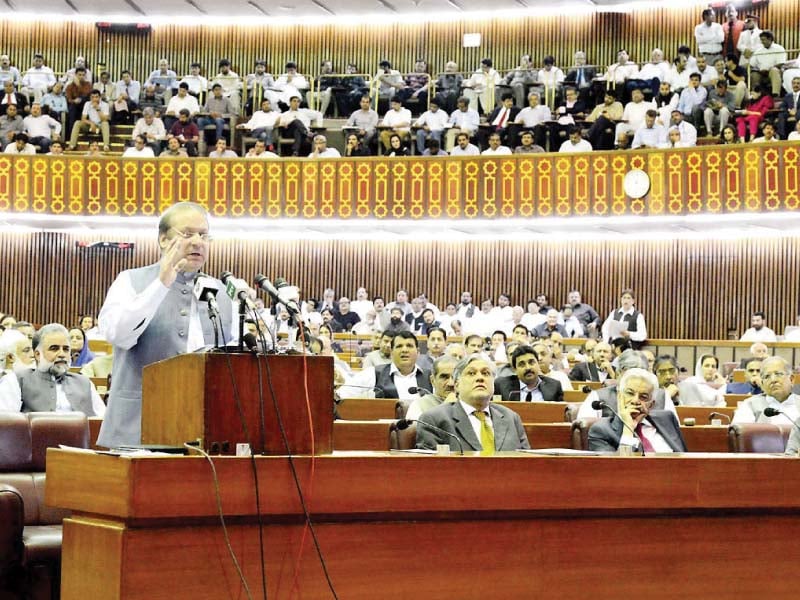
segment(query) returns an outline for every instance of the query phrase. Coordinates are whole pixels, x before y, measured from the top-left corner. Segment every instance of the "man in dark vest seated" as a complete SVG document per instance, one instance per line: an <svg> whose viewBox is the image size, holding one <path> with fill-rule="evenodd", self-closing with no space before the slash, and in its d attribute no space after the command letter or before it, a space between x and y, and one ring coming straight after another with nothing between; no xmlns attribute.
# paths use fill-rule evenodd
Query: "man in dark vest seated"
<svg viewBox="0 0 800 600"><path fill-rule="evenodd" d="M71 362L69 336L68 331L62 324L52 323L42 327L34 336L32 343L37 362L37 369L18 375L23 412L51 411L56 412L81 412L88 416L103 416L105 412L105 405L88 377L75 373L69 372Z"/></svg>

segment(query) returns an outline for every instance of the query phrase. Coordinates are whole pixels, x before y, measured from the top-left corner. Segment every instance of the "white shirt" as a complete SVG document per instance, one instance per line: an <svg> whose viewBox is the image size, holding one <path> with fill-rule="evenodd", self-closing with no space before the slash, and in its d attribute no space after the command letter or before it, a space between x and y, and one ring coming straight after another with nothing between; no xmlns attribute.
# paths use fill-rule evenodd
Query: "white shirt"
<svg viewBox="0 0 800 600"><path fill-rule="evenodd" d="M53 70L47 66L43 66L38 68L32 67L27 71L23 77L22 82L23 86L34 89L46 90L54 85L56 81Z"/></svg>
<svg viewBox="0 0 800 600"><path fill-rule="evenodd" d="M557 380L561 385L562 391L571 391L574 389L569 378L568 374L562 371L557 371L552 369L547 373L543 373L543 376L549 378Z"/></svg>
<svg viewBox="0 0 800 600"><path fill-rule="evenodd" d="M511 149L505 146L500 146L495 150L488 148L480 153L483 155L508 155L512 154Z"/></svg>
<svg viewBox="0 0 800 600"><path fill-rule="evenodd" d="M195 95L197 95L208 90L208 80L200 75L187 75L178 83L186 83L189 87L189 92Z"/></svg>
<svg viewBox="0 0 800 600"><path fill-rule="evenodd" d="M134 146L126 148L122 156L124 158L154 158L155 156L153 150L150 146L146 145L140 150Z"/></svg>
<svg viewBox="0 0 800 600"><path fill-rule="evenodd" d="M653 128L649 128L644 125L637 129L630 148L635 149L644 146L651 148L661 147L666 142L667 136L667 130L660 125L654 124Z"/></svg>
<svg viewBox="0 0 800 600"><path fill-rule="evenodd" d="M555 87L563 82L565 78L563 71L559 68L554 66L550 70L542 69L538 70L538 83L545 85L547 87Z"/></svg>
<svg viewBox="0 0 800 600"><path fill-rule="evenodd" d="M82 116L97 126L103 121L102 116L109 117L109 107L106 102L100 101L96 108L91 102L87 102L84 106L82 112Z"/></svg>
<svg viewBox="0 0 800 600"><path fill-rule="evenodd" d="M620 65L619 63L615 63L609 66L606 73L605 78L606 81L614 80L617 83L623 83L628 79L634 78L639 71L638 65L632 61L628 61L627 63Z"/></svg>
<svg viewBox="0 0 800 600"><path fill-rule="evenodd" d="M743 29L740 34L737 45L737 49L741 54L738 65L746 67L751 60L745 56L745 51L750 50L752 54L754 52L763 46L760 40L760 36L761 30L755 26L752 30Z"/></svg>
<svg viewBox="0 0 800 600"><path fill-rule="evenodd" d="M337 149L328 147L323 151L318 153L316 156L314 152L309 154L309 158L332 158L341 157L341 155Z"/></svg>
<svg viewBox="0 0 800 600"><path fill-rule="evenodd" d="M260 110L254 112L249 121L245 124L245 128L251 130L262 128L274 128L280 119L281 112L276 110L271 110L267 112Z"/></svg>
<svg viewBox="0 0 800 600"><path fill-rule="evenodd" d="M411 111L401 106L400 110L391 109L384 116L382 123L383 126L391 128L398 132L408 132L412 121Z"/></svg>
<svg viewBox="0 0 800 600"><path fill-rule="evenodd" d="M61 134L62 124L48 115L41 115L37 117L30 115L23 119L23 128L30 138L43 137L50 138L52 133Z"/></svg>
<svg viewBox="0 0 800 600"><path fill-rule="evenodd" d="M707 65L704 71L697 71L701 76L701 85L705 86L709 86L720 77L715 67Z"/></svg>
<svg viewBox="0 0 800 600"><path fill-rule="evenodd" d="M740 339L740 341L755 342L773 342L777 341L776 335L773 330L765 326L763 326L759 331L752 327L746 330Z"/></svg>
<svg viewBox="0 0 800 600"><path fill-rule="evenodd" d="M582 138L577 144L573 144L571 140L568 139L562 143L559 149L559 152L564 153L591 152L593 149L590 142Z"/></svg>
<svg viewBox="0 0 800 600"><path fill-rule="evenodd" d="M551 119L551 113L549 108L543 104L535 107L526 107L519 112L514 122L517 124L521 124L528 128L532 128L540 123L547 121Z"/></svg>
<svg viewBox="0 0 800 600"><path fill-rule="evenodd" d="M782 402L770 396L766 396L767 402L767 406L775 408L783 412L785 414L779 414L773 417L768 417L761 412L757 421L752 408L752 397L740 402L734 414L732 423L771 423L777 425L784 425L789 423L787 417L793 421L797 421L800 416L797 404L798 395L792 394Z"/></svg>
<svg viewBox="0 0 800 600"><path fill-rule="evenodd" d="M450 117L446 111L439 108L435 112L430 110L426 111L418 118L414 124L417 127L422 127L427 125L431 131L443 131L448 125Z"/></svg>
<svg viewBox="0 0 800 600"><path fill-rule="evenodd" d="M774 67L778 67L782 63L787 62L788 58L787 54L784 48L778 44L773 42L768 49L763 46L755 51L750 59L750 66L752 70L767 71Z"/></svg>
<svg viewBox="0 0 800 600"><path fill-rule="evenodd" d="M704 22L696 26L694 32L697 44L698 52L705 54L716 54L722 52L722 44L724 40L724 34L722 26L719 23L713 22L709 26Z"/></svg>
<svg viewBox="0 0 800 600"><path fill-rule="evenodd" d="M15 371L8 369L0 380L0 412L19 412L21 408L21 393L17 376L14 372Z"/></svg>
<svg viewBox="0 0 800 600"><path fill-rule="evenodd" d="M9 154L34 155L36 154L36 148L31 144L27 143L21 151L17 149L17 146L15 142L10 142L4 150L4 153Z"/></svg>
<svg viewBox="0 0 800 600"><path fill-rule="evenodd" d="M470 143L465 149L462 149L460 145L455 145L451 151L451 156L471 156L480 155L479 149L474 145Z"/></svg>
<svg viewBox="0 0 800 600"><path fill-rule="evenodd" d="M155 140L160 140L166 138L166 131L163 122L160 118L153 118L152 123L148 125L144 117L138 119L132 133L132 137L134 138L138 135L144 135L148 142L153 141L150 136L153 135Z"/></svg>
<svg viewBox="0 0 800 600"><path fill-rule="evenodd" d="M650 80L656 78L663 82L668 80L671 64L667 61L662 61L658 63L649 62L643 65L641 69L634 79L640 80Z"/></svg>
<svg viewBox="0 0 800 600"><path fill-rule="evenodd" d="M632 101L626 104L623 113L622 121L626 121L631 130L635 131L645 123L646 111L657 108L653 103L642 100L643 101L637 103Z"/></svg>
<svg viewBox="0 0 800 600"><path fill-rule="evenodd" d="M320 112L301 108L296 111L288 110L282 113L279 120L280 126L285 127L291 124L294 120L298 120L304 124L307 128L311 128L312 119L318 122L321 122L323 118Z"/></svg>
<svg viewBox="0 0 800 600"><path fill-rule="evenodd" d="M56 382L56 405L55 412L60 413L67 413L74 412L70 403L64 391L61 383ZM90 383L92 409L97 417L103 417L105 413L106 407L98 393L93 383Z"/></svg>
<svg viewBox="0 0 800 600"><path fill-rule="evenodd" d="M109 289L98 317L98 323L101 335L112 345L126 350L133 347L154 317L161 303L169 292L169 288L164 286L158 278L137 295L127 271L119 274ZM191 305L185 351L190 352L203 347L205 343L196 300ZM233 338L238 338L238 312L233 309L230 330ZM233 343L234 339L226 341Z"/></svg>
<svg viewBox="0 0 800 600"><path fill-rule="evenodd" d="M449 122L452 127L460 129L470 133L471 134L478 130L480 118L476 110L470 109L464 111L457 109L451 113Z"/></svg>
<svg viewBox="0 0 800 600"><path fill-rule="evenodd" d="M339 390L340 397L345 398L363 397L368 398L375 398L376 375L375 367L369 367L356 372L351 376L347 378L345 385L341 386ZM390 365L390 373L398 393L398 398L412 400L419 398L420 394L409 394L409 388L418 386L416 376L420 369L416 366L409 375L403 375L392 361Z"/></svg>
<svg viewBox="0 0 800 600"><path fill-rule="evenodd" d="M169 102L166 109L166 114L171 114L178 115L183 108L188 109L191 115L196 114L200 110L197 98L189 94L188 94L183 98L176 94L170 98Z"/></svg>

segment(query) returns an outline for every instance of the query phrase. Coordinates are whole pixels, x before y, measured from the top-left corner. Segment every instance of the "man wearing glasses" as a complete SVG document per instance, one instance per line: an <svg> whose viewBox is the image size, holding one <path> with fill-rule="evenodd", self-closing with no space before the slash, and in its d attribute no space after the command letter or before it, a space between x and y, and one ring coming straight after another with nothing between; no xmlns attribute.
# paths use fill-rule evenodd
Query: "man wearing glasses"
<svg viewBox="0 0 800 600"><path fill-rule="evenodd" d="M159 221L158 242L161 253L160 262L141 268L121 272L110 288L98 318L100 332L114 347L113 384L109 397L108 406L98 439L98 445L109 447L141 443L142 370L144 366L185 352L191 352L213 343L214 333L206 303L196 301L193 291L195 280L206 262L210 243L207 211L201 206L188 201L174 205L164 212ZM235 315L229 298L223 293L217 296L224 339L231 340Z"/></svg>
<svg viewBox="0 0 800 600"><path fill-rule="evenodd" d="M763 360L761 366L761 386L763 393L749 398L740 403L734 414L732 423L765 423L784 424L788 423L787 417L793 421L797 420L800 415L798 408L798 396L792 393L792 369L786 360L781 357L770 357ZM783 413L768 418L763 411L768 407L775 408Z"/></svg>
<svg viewBox="0 0 800 600"><path fill-rule="evenodd" d="M622 377L617 388L617 415L600 419L589 429L589 450L614 452L622 446L636 448L645 454L654 453L686 452L687 450L676 416L670 411L652 409L655 402L655 392L658 388L658 381L655 375L644 369L631 367Z"/></svg>

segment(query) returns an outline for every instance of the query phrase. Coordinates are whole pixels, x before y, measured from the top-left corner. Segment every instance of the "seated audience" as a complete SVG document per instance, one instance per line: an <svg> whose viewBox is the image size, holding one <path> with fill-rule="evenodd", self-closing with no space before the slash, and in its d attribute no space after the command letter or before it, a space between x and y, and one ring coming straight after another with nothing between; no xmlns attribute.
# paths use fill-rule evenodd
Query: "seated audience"
<svg viewBox="0 0 800 600"><path fill-rule="evenodd" d="M249 130L249 135L254 138L263 140L268 149L272 149L273 143L273 130L277 127L281 114L279 111L272 109L272 105L269 99L265 98L261 101L260 110L255 111L247 123L237 125L237 129L242 129Z"/></svg>
<svg viewBox="0 0 800 600"><path fill-rule="evenodd" d="M83 330L79 327L69 329L69 337L71 356L71 360L72 366L81 367L87 363L94 359L94 354L89 350L88 339Z"/></svg>
<svg viewBox="0 0 800 600"><path fill-rule="evenodd" d="M765 326L765 313L758 311L753 313L751 320L751 327L744 332L739 341L756 342L774 342L778 340L773 330Z"/></svg>
<svg viewBox="0 0 800 600"><path fill-rule="evenodd" d="M744 360L744 366L746 381L739 383L733 382L727 383L725 393L730 394L740 394L755 395L762 394L761 370L763 359L755 357L751 357Z"/></svg>
<svg viewBox="0 0 800 600"><path fill-rule="evenodd" d="M768 111L772 109L774 105L772 97L763 89L755 87L751 93L751 100L747 108L740 110L736 118L736 122L738 137L745 141L748 141L757 135L758 130Z"/></svg>
<svg viewBox="0 0 800 600"><path fill-rule="evenodd" d="M5 149L7 146L12 145L16 134L24 133L24 119L18 112L16 105L7 106L7 112L0 117L0 148Z"/></svg>
<svg viewBox="0 0 800 600"><path fill-rule="evenodd" d="M390 102L391 108L385 115L381 123L383 130L380 135L380 140L387 152L391 152L389 140L393 134L398 135L404 142L410 138L411 112L402 106L402 103L399 98L392 98Z"/></svg>
<svg viewBox="0 0 800 600"><path fill-rule="evenodd" d="M236 152L231 149L227 148L227 141L223 138L219 138L216 142L215 146L215 150L211 151L207 156L212 159L227 158L236 158L237 156Z"/></svg>
<svg viewBox="0 0 800 600"><path fill-rule="evenodd" d="M161 119L155 116L155 112L152 108L148 107L142 111L142 117L138 119L134 127L132 134L133 140L139 135L144 136L147 144L152 150L156 157L160 154L162 141L166 139L167 133L164 125Z"/></svg>
<svg viewBox="0 0 800 600"><path fill-rule="evenodd" d="M576 126L568 131L569 138L561 144L558 151L562 153L592 152L592 147L591 143L582 137L580 128Z"/></svg>
<svg viewBox="0 0 800 600"><path fill-rule="evenodd" d="M187 155L193 157L198 156L197 143L198 145L200 132L197 126L191 119L189 110L185 108L180 110L178 120L173 123L167 135L168 147L169 149L169 144L173 139L177 140L181 148L185 150Z"/></svg>
<svg viewBox="0 0 800 600"><path fill-rule="evenodd" d="M229 97L223 97L223 89L221 83L214 83L212 86L212 93L207 99L203 109L204 115L199 118L197 124L199 130L204 130L206 126L212 125L215 127L214 138L214 144L219 139L223 138L224 132L224 128L232 116L236 114L237 110Z"/></svg>
<svg viewBox="0 0 800 600"><path fill-rule="evenodd" d="M30 143L40 148L43 154L49 152L50 145L53 140L58 138L62 130L62 126L60 122L47 115L42 114L41 104L35 102L31 106L31 114L23 119L23 130L29 137Z"/></svg>
<svg viewBox="0 0 800 600"><path fill-rule="evenodd" d="M29 143L28 136L24 133L16 133L13 137L12 142L5 146L4 153L7 154L11 154L36 155L36 147Z"/></svg>
<svg viewBox="0 0 800 600"><path fill-rule="evenodd" d="M364 156L370 156L369 148L364 144L356 133L348 133L346 139L345 152L345 156L359 157Z"/></svg>
<svg viewBox="0 0 800 600"><path fill-rule="evenodd" d="M704 354L699 359L695 368L694 376L686 379L679 385L681 392L680 396L682 405L693 406L701 406L722 407L726 406L724 395L726 386L726 380L719 372L719 360L714 355ZM684 388L691 387L691 391Z"/></svg>
<svg viewBox="0 0 800 600"><path fill-rule="evenodd" d="M154 158L155 154L150 146L148 146L145 136L140 134L134 137L134 145L125 149L122 156L124 158Z"/></svg>
<svg viewBox="0 0 800 600"><path fill-rule="evenodd" d="M79 137L82 133L87 132L95 135L99 133L102 137L103 145L103 151L107 153L110 149L109 107L107 103L101 101L100 94L97 90L90 91L90 99L83 107L80 120L73 125L69 145L69 150L74 150L77 146Z"/></svg>
<svg viewBox="0 0 800 600"><path fill-rule="evenodd" d="M327 146L327 138L323 135L319 134L314 136L313 141L313 151L309 154L309 158L337 158L341 156L338 150Z"/></svg>
<svg viewBox="0 0 800 600"><path fill-rule="evenodd" d="M763 393L749 398L739 403L733 418L732 423L763 423L784 424L797 420L800 415L799 397L792 392L792 368L784 358L775 356L764 359L761 366L761 378ZM782 413L771 417L765 415L764 410L768 407L774 408Z"/></svg>
<svg viewBox="0 0 800 600"><path fill-rule="evenodd" d="M620 298L620 308L611 312L603 324L602 329L602 339L610 341L615 338L620 337L631 341L634 349L638 349L647 338L646 322L643 315L634 307L635 301L631 289L623 289Z"/></svg>
<svg viewBox="0 0 800 600"><path fill-rule="evenodd" d="M430 108L421 115L413 124L417 128L416 137L417 150L418 154L423 155L430 141L435 140L441 145L443 134L448 125L449 119L448 113L439 107L437 99L433 98L430 102Z"/></svg>
<svg viewBox="0 0 800 600"><path fill-rule="evenodd" d="M409 420L417 420L424 413L435 408L444 402L455 402L453 372L458 360L444 353L432 362L430 382L431 392L413 400L407 410L405 418Z"/></svg>

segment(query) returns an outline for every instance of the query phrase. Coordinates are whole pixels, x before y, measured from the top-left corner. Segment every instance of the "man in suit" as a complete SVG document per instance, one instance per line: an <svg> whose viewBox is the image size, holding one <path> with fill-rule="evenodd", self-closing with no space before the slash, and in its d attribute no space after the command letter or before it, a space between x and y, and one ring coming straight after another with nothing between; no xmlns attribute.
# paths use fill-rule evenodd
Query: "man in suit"
<svg viewBox="0 0 800 600"><path fill-rule="evenodd" d="M563 391L560 383L553 379L541 376L538 354L530 345L521 345L514 350L511 355L511 365L515 372L513 376L498 378L494 383L494 395L500 395L503 401L546 401L563 402Z"/></svg>
<svg viewBox="0 0 800 600"><path fill-rule="evenodd" d="M452 450L474 450L489 455L499 451L507 451L530 448L528 440L519 415L508 408L490 402L493 393L495 369L493 362L483 353L468 355L457 364L453 372L453 377L457 402L445 402L421 415L417 427L417 448L435 449L438 444L448 444ZM437 429L452 434L446 435ZM428 428L427 423L436 429Z"/></svg>
<svg viewBox="0 0 800 600"><path fill-rule="evenodd" d="M415 335L409 331L400 331L392 338L392 362L387 365L381 365L375 368L375 387L382 391L384 398L416 399L420 394L410 394L409 389L413 387L426 388L430 385L430 372L421 368L416 365L418 357L418 341Z"/></svg>
<svg viewBox="0 0 800 600"><path fill-rule="evenodd" d="M18 374L22 412L39 412L43 411L64 412L81 412L88 416L103 416L106 408L101 398L88 377L75 373L69 372L71 357L68 331L62 324L52 323L42 327L34 336L33 348L37 361L37 368Z"/></svg>
<svg viewBox="0 0 800 600"><path fill-rule="evenodd" d="M500 135L502 143L507 146L517 146L517 141L509 138L510 127L514 122L521 109L514 105L513 93L507 92L502 95L501 100L501 105L494 109L487 117L487 122L489 126L488 130L481 130L481 146L485 148L490 134L497 133Z"/></svg>
<svg viewBox="0 0 800 600"><path fill-rule="evenodd" d="M740 403L734 414L732 423L764 423L785 424L797 420L800 415L800 397L792 392L792 368L784 358L776 356L764 359L761 366L761 378L763 393L751 397ZM764 410L768 407L779 410L782 414L769 417L765 415Z"/></svg>
<svg viewBox="0 0 800 600"><path fill-rule="evenodd" d="M639 368L633 368L626 371L619 382L616 409L619 416L605 417L593 424L588 433L589 449L593 451L615 452L622 446L637 448L644 454L653 453L686 452L687 448L681 433L678 421L674 414L668 411L653 411L655 401L653 393L658 387L658 381L654 374Z"/></svg>
<svg viewBox="0 0 800 600"><path fill-rule="evenodd" d="M794 77L791 83L792 87L792 91L786 94L783 100L778 119L778 133L781 140L787 140L788 134L795 130L797 122L797 111L800 106L800 77Z"/></svg>
<svg viewBox="0 0 800 600"><path fill-rule="evenodd" d="M594 347L586 362L577 363L570 372L570 380L575 381L589 381L598 382L605 381L607 378L614 379L616 375L611 364L611 348L609 344L605 342L599 342Z"/></svg>
<svg viewBox="0 0 800 600"><path fill-rule="evenodd" d="M589 100L592 82L597 74L597 69L593 66L586 66L587 59L584 51L577 51L574 55L574 65L568 70L564 80L565 85L573 86L577 88L579 93L580 99L586 102Z"/></svg>

